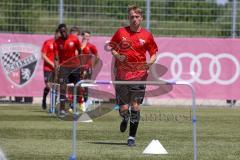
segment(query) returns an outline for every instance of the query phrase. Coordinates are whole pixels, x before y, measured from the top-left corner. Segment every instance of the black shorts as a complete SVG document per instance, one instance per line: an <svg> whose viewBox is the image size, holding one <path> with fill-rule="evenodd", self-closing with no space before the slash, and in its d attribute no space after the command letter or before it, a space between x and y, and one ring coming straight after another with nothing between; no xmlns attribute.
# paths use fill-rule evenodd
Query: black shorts
<svg viewBox="0 0 240 160"><path fill-rule="evenodd" d="M116 97L117 103L118 105L122 105L129 104L134 101L138 103L138 104L142 104L144 97L145 93L146 85L142 84L116 84L115 87Z"/></svg>
<svg viewBox="0 0 240 160"><path fill-rule="evenodd" d="M78 68L61 67L60 67L59 74L59 83L62 84L72 83L76 84L79 80L80 82L80 69Z"/></svg>
<svg viewBox="0 0 240 160"><path fill-rule="evenodd" d="M81 68L80 73L80 78L83 79L91 79L92 75L92 68L88 68L88 69Z"/></svg>
<svg viewBox="0 0 240 160"><path fill-rule="evenodd" d="M54 72L52 71L44 71L44 80L45 84L51 82L53 82L54 78Z"/></svg>

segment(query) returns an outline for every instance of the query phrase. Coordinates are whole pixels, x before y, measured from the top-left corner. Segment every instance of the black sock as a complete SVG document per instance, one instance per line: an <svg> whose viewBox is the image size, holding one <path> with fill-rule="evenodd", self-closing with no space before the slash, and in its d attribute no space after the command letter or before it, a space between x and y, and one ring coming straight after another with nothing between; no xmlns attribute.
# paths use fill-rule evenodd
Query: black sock
<svg viewBox="0 0 240 160"><path fill-rule="evenodd" d="M84 95L83 93L84 101L85 102L87 102L88 98L88 88L85 87L84 90Z"/></svg>
<svg viewBox="0 0 240 160"><path fill-rule="evenodd" d="M49 87L45 87L44 89L43 98L43 102L46 102L46 98L50 90Z"/></svg>
<svg viewBox="0 0 240 160"><path fill-rule="evenodd" d="M140 119L140 111L135 111L131 110L130 123L130 129L129 136L134 137L136 136L136 131L137 133L138 126Z"/></svg>
<svg viewBox="0 0 240 160"><path fill-rule="evenodd" d="M64 85L65 84L60 84L60 108L58 109L63 110L65 109L65 103L67 99L66 96L66 89Z"/></svg>

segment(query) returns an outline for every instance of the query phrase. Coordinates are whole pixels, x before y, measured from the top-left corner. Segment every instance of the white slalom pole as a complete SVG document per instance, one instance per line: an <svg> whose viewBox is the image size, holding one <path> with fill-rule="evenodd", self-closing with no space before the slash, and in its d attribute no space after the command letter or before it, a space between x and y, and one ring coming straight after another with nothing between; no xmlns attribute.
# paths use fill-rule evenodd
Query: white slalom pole
<svg viewBox="0 0 240 160"><path fill-rule="evenodd" d="M55 114L56 110L56 101L58 94L57 96L58 93L57 92L59 85L60 84L52 83L50 89L50 104L49 113L53 115Z"/></svg>
<svg viewBox="0 0 240 160"><path fill-rule="evenodd" d="M192 95L192 116L193 132L193 144L194 156L194 160L197 160L197 128L196 124L197 120L196 113L196 92L194 88L190 83L184 81L180 81L175 83L177 84L175 85L185 85L189 87L191 91Z"/></svg>
<svg viewBox="0 0 240 160"><path fill-rule="evenodd" d="M191 86L190 89L191 87L192 95L192 100L193 116L192 120L193 126L193 136L194 152L194 160L197 160L197 128L196 124L197 120L196 113L196 97L195 92L196 94L194 87Z"/></svg>
<svg viewBox="0 0 240 160"><path fill-rule="evenodd" d="M55 99L56 95L55 88L55 84L51 84L50 93L50 105L49 112L50 114L54 114L54 112L55 112L53 108L55 107Z"/></svg>
<svg viewBox="0 0 240 160"><path fill-rule="evenodd" d="M55 104L56 104L55 100L57 95L56 94L56 87L55 84L52 91L53 93L52 100L51 113L54 114L55 112Z"/></svg>
<svg viewBox="0 0 240 160"><path fill-rule="evenodd" d="M50 89L50 104L49 113L51 113L51 109L53 105L53 86L51 86Z"/></svg>
<svg viewBox="0 0 240 160"><path fill-rule="evenodd" d="M74 88L73 93L74 98L73 99L73 126L72 141L72 154L69 159L70 160L77 160L76 153L77 148L76 150L77 145L76 143L77 141L77 122L78 118L77 111L77 91L78 85L82 83L77 84L79 83L77 83Z"/></svg>
<svg viewBox="0 0 240 160"><path fill-rule="evenodd" d="M197 130L196 124L197 120L196 113L196 101L195 90L193 86L189 83L184 81L173 81L169 82L163 81L117 81L97 80L80 80L74 87L74 118L75 116L73 123L73 129L72 148L73 152L69 160L76 160L76 145L77 137L76 139L77 121L76 109L77 99L77 88L78 86L82 86L84 85L85 87L89 85L89 86L93 86L93 84L103 85L116 84L137 84L156 85L183 85L187 86L191 89L192 99L192 108L193 112L192 112L193 136L193 140L194 160L197 160L197 133L196 128Z"/></svg>

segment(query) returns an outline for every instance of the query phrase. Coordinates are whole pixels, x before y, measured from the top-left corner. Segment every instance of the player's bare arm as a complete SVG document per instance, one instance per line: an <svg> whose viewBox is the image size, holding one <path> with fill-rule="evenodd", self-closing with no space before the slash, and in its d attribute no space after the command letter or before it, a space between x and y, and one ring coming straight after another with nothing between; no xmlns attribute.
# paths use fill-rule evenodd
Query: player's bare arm
<svg viewBox="0 0 240 160"><path fill-rule="evenodd" d="M93 63L93 67L95 67L99 61L100 59L99 55L96 55L94 65Z"/></svg>
<svg viewBox="0 0 240 160"><path fill-rule="evenodd" d="M42 53L42 56L43 60L54 68L54 63L45 55L47 54Z"/></svg>
<svg viewBox="0 0 240 160"><path fill-rule="evenodd" d="M152 65L153 64L155 63L157 57L156 54L153 54L150 58L149 63L148 61L147 66L149 69Z"/></svg>
<svg viewBox="0 0 240 160"><path fill-rule="evenodd" d="M126 58L126 56L124 55L119 54L116 50L112 49L112 55L120 61L123 62Z"/></svg>
<svg viewBox="0 0 240 160"><path fill-rule="evenodd" d="M54 61L54 67L55 65L54 70L54 74L55 72L54 77L54 82L56 82L58 78L59 64L59 57L57 56L55 56Z"/></svg>

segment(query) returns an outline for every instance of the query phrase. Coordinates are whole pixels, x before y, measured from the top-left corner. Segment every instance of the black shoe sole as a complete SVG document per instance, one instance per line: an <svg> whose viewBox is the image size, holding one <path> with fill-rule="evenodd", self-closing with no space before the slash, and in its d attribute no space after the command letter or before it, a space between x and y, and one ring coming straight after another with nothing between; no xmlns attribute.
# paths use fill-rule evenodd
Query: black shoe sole
<svg viewBox="0 0 240 160"><path fill-rule="evenodd" d="M137 145L135 144L128 144L129 147L135 147Z"/></svg>

